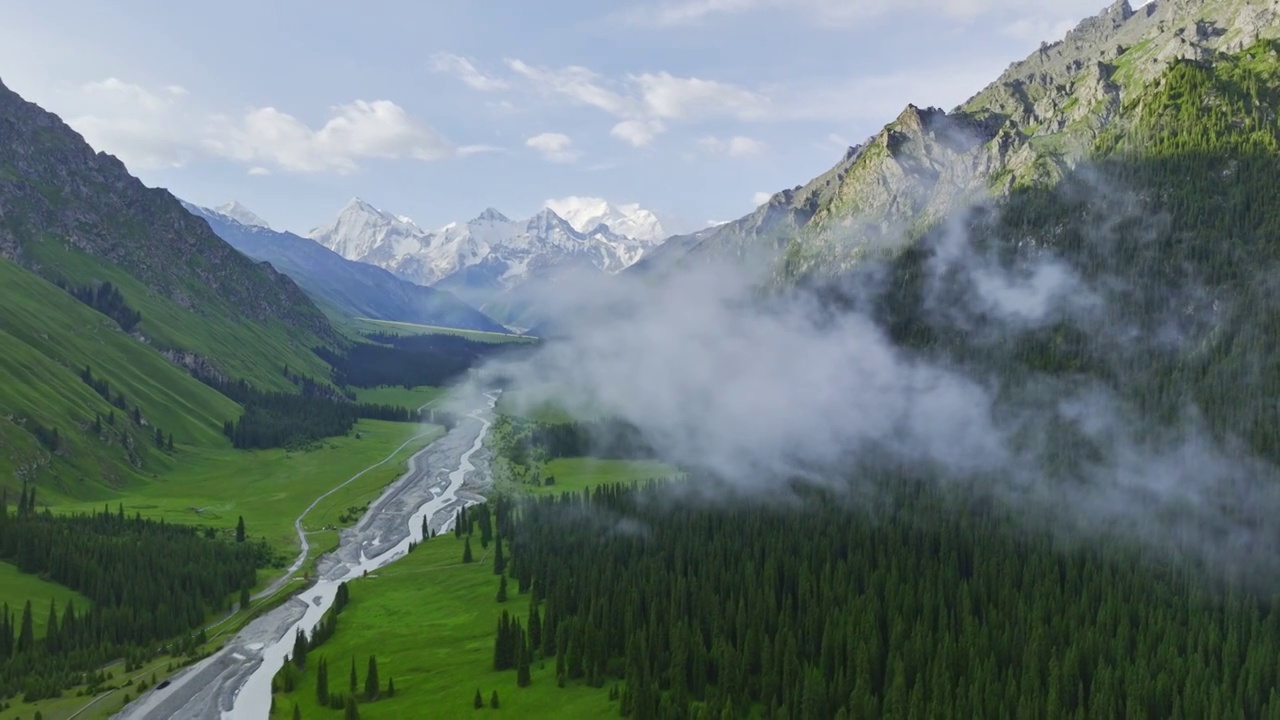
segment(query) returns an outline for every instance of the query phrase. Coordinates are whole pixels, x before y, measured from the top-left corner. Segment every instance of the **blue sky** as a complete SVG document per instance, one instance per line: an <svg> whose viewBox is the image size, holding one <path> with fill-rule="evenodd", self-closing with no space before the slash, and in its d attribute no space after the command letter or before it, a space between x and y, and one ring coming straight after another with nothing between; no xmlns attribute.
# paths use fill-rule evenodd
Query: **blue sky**
<svg viewBox="0 0 1280 720"><path fill-rule="evenodd" d="M0 80L27 98L61 115L97 148L120 156L141 179L204 206L237 198L277 227L303 232L328 220L354 195L432 228L474 216L490 205L516 218L531 215L549 198L577 195L640 204L684 230L752 211L759 195L803 183L835 164L847 144L858 143L895 117L908 102L949 108L971 96L1007 66L1102 7L1105 0L628 0L617 2L469 0L331 2L224 0L216 4L154 0L0 0Z"/></svg>

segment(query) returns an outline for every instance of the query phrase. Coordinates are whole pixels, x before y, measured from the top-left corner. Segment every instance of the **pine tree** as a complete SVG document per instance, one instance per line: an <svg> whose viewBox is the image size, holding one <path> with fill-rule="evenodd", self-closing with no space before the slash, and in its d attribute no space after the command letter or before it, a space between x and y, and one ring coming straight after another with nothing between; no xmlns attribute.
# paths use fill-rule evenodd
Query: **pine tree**
<svg viewBox="0 0 1280 720"><path fill-rule="evenodd" d="M29 654L33 652L35 648L35 640L33 623L32 608L31 602L28 600L25 604L21 620L20 631L18 635L16 648L17 654Z"/></svg>
<svg viewBox="0 0 1280 720"><path fill-rule="evenodd" d="M496 597L496 601L499 603L503 603L507 601L508 597L508 584L506 575L501 575L500 578L499 588Z"/></svg>
<svg viewBox="0 0 1280 720"><path fill-rule="evenodd" d="M473 705L474 709L482 709L484 706L483 698L479 689L477 689L474 696Z"/></svg>
<svg viewBox="0 0 1280 720"><path fill-rule="evenodd" d="M365 681L365 701L372 702L378 699L381 687L378 677L377 664L376 657L372 655L369 658Z"/></svg>
<svg viewBox="0 0 1280 720"><path fill-rule="evenodd" d="M293 650L293 663L300 669L304 669L306 665L306 657L309 647L308 639L305 632L299 627L296 632Z"/></svg>
<svg viewBox="0 0 1280 720"><path fill-rule="evenodd" d="M465 540L464 551L462 561L464 564L473 562L473 557L470 542L470 537L468 536Z"/></svg>
<svg viewBox="0 0 1280 720"><path fill-rule="evenodd" d="M395 697L396 689L395 690L394 678L390 677L388 680L386 694L389 699Z"/></svg>
<svg viewBox="0 0 1280 720"><path fill-rule="evenodd" d="M359 684L354 656L351 660L349 679L349 693L353 699L358 691Z"/></svg>
<svg viewBox="0 0 1280 720"><path fill-rule="evenodd" d="M243 516L239 516L236 528L236 532L235 536L236 542L240 543L245 542L246 536L246 531Z"/></svg>
<svg viewBox="0 0 1280 720"><path fill-rule="evenodd" d="M494 690L491 695L489 705L490 709L497 709L500 707L498 694L496 690Z"/></svg>
<svg viewBox="0 0 1280 720"><path fill-rule="evenodd" d="M330 700L329 685L328 667L326 659L322 657L317 664L316 696L318 704L322 706L327 706Z"/></svg>

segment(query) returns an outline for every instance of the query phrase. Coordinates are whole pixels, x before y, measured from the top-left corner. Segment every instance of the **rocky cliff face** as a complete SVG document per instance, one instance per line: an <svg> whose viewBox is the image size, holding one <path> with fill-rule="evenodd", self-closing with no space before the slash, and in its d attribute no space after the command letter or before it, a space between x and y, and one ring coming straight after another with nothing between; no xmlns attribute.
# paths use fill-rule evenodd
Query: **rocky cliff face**
<svg viewBox="0 0 1280 720"><path fill-rule="evenodd" d="M1052 182L1090 153L1098 136L1123 118L1122 109L1177 59L1206 60L1219 53L1234 53L1261 39L1280 37L1280 0L1156 0L1136 9L1126 0L1120 0L1077 26L1058 42L1046 43L1025 60L1012 64L998 79L952 112L910 106L869 140L850 150L832 170L806 185L780 195L748 217L678 241L643 261L637 271L702 257L782 256L777 275L783 281L806 275L842 271L872 252L890 252L952 209L977 197L1002 194L1018 186Z"/></svg>
<svg viewBox="0 0 1280 720"><path fill-rule="evenodd" d="M189 214L166 190L146 188L116 157L93 151L81 136L55 116L26 101L0 83L0 254L50 278L59 278L59 269L42 260L41 244L58 244L119 266L162 296L198 314L213 311L255 321L275 320L322 337L332 337L332 331L324 317L292 281L266 264L249 260L217 237L205 222Z"/></svg>

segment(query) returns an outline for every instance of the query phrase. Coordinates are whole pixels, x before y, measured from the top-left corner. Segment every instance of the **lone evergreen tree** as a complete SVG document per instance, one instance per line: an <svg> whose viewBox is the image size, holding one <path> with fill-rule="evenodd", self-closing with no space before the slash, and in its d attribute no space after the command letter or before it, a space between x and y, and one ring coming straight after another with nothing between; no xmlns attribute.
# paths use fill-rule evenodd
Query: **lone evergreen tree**
<svg viewBox="0 0 1280 720"><path fill-rule="evenodd" d="M462 563L473 563L473 557L469 535L465 540L465 541Z"/></svg>
<svg viewBox="0 0 1280 720"><path fill-rule="evenodd" d="M394 679L393 677L388 679L388 683L386 693L387 697L390 698L394 697L396 692L395 688Z"/></svg>
<svg viewBox="0 0 1280 720"><path fill-rule="evenodd" d="M484 706L483 698L479 689L477 689L474 696L473 705L475 709L482 709Z"/></svg>
<svg viewBox="0 0 1280 720"><path fill-rule="evenodd" d="M236 528L236 542L244 542L246 538L245 524L244 521L243 516L239 516Z"/></svg>
<svg viewBox="0 0 1280 720"><path fill-rule="evenodd" d="M354 698L358 690L358 685L359 685L356 667L354 657L352 657L350 669L349 682L349 688L351 697Z"/></svg>
<svg viewBox="0 0 1280 720"><path fill-rule="evenodd" d="M302 716L300 708L300 705L295 703L292 716L292 720L302 720Z"/></svg>
<svg viewBox="0 0 1280 720"><path fill-rule="evenodd" d="M329 693L329 682L327 661L322 657L317 664L316 697L318 703L322 706L327 706L330 700Z"/></svg>
<svg viewBox="0 0 1280 720"><path fill-rule="evenodd" d="M498 591L496 597L496 601L500 603L506 602L508 598L507 579L506 574L500 576L500 582Z"/></svg>
<svg viewBox="0 0 1280 720"><path fill-rule="evenodd" d="M380 692L380 685L378 677L377 664L376 657L372 655L369 658L365 681L365 700L371 702L377 700Z"/></svg>
<svg viewBox="0 0 1280 720"><path fill-rule="evenodd" d="M490 709L497 709L500 707L498 694L496 690L494 690L491 695L489 705Z"/></svg>

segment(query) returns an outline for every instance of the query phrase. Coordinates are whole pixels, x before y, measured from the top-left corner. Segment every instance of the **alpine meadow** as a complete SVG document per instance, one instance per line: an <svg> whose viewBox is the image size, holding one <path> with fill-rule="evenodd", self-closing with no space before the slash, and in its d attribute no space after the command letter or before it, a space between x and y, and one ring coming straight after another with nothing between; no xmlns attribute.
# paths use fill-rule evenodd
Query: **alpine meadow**
<svg viewBox="0 0 1280 720"><path fill-rule="evenodd" d="M272 8L236 0L216 12L71 1L67 7L0 5L0 522L0 720L604 718L675 719L1280 718L1280 8L1274 0L1025 3L631 0L613 6L446 3Z"/></svg>

